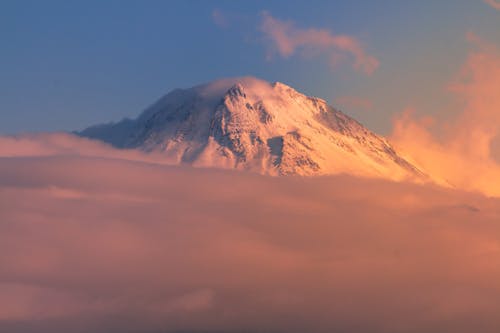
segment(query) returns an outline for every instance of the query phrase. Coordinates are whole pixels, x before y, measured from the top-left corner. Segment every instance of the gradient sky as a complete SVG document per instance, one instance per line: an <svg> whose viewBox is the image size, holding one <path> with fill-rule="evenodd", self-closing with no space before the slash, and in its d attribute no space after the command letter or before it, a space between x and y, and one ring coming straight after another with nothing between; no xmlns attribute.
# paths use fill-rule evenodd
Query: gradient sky
<svg viewBox="0 0 500 333"><path fill-rule="evenodd" d="M500 12L482 0L368 1L309 1L300 3L285 1L3 1L0 6L0 134L34 131L75 130L97 123L135 116L162 95L177 87L188 87L222 77L250 75L271 81L282 81L302 92L324 98L376 131L383 133L389 132L393 115L411 106L427 114L453 112L446 87L465 60L471 46L465 36L471 32L493 44L500 45ZM285 58L276 54L269 58L269 44L261 30L264 10L275 19L293 22L296 29L326 29L332 34L348 35L362 43L365 52L379 61L381 65L370 75L354 70L351 63L345 61L331 69L323 53L305 55L297 52Z"/></svg>

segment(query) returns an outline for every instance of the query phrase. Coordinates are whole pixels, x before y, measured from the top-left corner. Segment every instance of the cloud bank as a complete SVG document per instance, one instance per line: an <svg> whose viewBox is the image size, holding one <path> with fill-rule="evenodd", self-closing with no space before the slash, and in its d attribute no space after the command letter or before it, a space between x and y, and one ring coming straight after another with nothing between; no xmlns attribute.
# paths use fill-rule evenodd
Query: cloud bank
<svg viewBox="0 0 500 333"><path fill-rule="evenodd" d="M353 68L368 75L373 73L379 67L379 61L374 57L367 53L359 41L354 37L346 35L334 34L327 30L323 29L310 28L306 29L297 28L292 21L283 21L272 16L267 12L263 12L260 28L269 43L268 57L276 54L285 58L289 57L299 51L303 54L326 54L331 67L333 68L342 62L348 60L353 62Z"/></svg>
<svg viewBox="0 0 500 333"><path fill-rule="evenodd" d="M373 102L370 100L366 98L355 96L339 96L333 101L333 105L340 106L346 110L355 109L361 109L367 111L371 110L373 107Z"/></svg>
<svg viewBox="0 0 500 333"><path fill-rule="evenodd" d="M144 153L138 150L132 149L116 149L109 145L97 140L93 140L62 132L53 132L51 133L31 133L18 135L4 136L0 136L0 157L30 157L53 156L68 156L97 157L111 159L118 159L160 164L175 164L162 154L152 153Z"/></svg>
<svg viewBox="0 0 500 333"><path fill-rule="evenodd" d="M153 163L135 155L69 136L37 135L37 147L30 147L28 139L0 139L0 241L0 331L13 333L50 332L263 332L472 332L498 332L500 303L500 201L442 188L348 177L288 178L268 177L240 172L175 167Z"/></svg>

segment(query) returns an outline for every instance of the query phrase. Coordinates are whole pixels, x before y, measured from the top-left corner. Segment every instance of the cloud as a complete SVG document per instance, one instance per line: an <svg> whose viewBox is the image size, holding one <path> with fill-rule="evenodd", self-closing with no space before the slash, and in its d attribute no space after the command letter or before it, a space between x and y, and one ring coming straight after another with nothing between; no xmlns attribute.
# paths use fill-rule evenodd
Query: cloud
<svg viewBox="0 0 500 333"><path fill-rule="evenodd" d="M489 44L470 32L467 37L475 49L471 51L465 64L448 88L457 98L457 103L461 108L455 119L439 122L428 116L421 118L415 117L415 112L408 110L396 117L392 137L392 141L401 149L407 152L409 158L425 169L441 183L464 189L477 191L494 196L500 196L500 166L495 158L499 152L492 151L492 144L498 137L500 133L500 94L498 93L500 85L500 51L493 45Z"/></svg>
<svg viewBox="0 0 500 333"><path fill-rule="evenodd" d="M327 30L314 28L302 29L295 27L294 23L290 21L282 21L272 16L267 12L263 12L260 28L268 40L269 44L268 57L276 53L282 57L286 58L291 56L298 51L302 51L303 53L326 54L332 67L336 66L347 59L352 59L353 64L353 68L366 74L371 74L379 67L379 61L374 57L366 53L362 45L356 38L346 35L336 35Z"/></svg>
<svg viewBox="0 0 500 333"><path fill-rule="evenodd" d="M132 154L66 135L39 135L34 137L2 138L0 164L0 331L14 333L55 332L235 332L353 332L471 332L479 326L484 333L498 332L500 303L499 261L500 255L499 200L430 185L417 185L340 176L307 178L269 177L240 172L161 165Z"/></svg>
<svg viewBox="0 0 500 333"><path fill-rule="evenodd" d="M92 140L66 133L60 132L54 132L52 133L41 133L17 135L5 136L0 136L0 157L45 156L58 156L62 155L69 156L80 156L110 158L121 159L162 164L174 164L167 157L161 154L150 153L146 154L138 150L130 149L115 149L109 145L97 140Z"/></svg>
<svg viewBox="0 0 500 333"><path fill-rule="evenodd" d="M484 2L492 7L497 10L500 10L500 2L499 2L496 0L484 0Z"/></svg>

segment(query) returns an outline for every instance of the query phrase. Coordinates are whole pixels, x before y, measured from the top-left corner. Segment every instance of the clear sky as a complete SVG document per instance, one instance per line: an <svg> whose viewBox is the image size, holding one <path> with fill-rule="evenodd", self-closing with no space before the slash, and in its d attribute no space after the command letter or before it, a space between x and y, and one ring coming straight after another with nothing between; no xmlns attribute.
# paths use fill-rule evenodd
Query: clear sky
<svg viewBox="0 0 500 333"><path fill-rule="evenodd" d="M440 0L404 1L398 0L290 1L49 1L1 0L0 8L0 133L81 129L92 124L135 116L162 95L177 87L188 87L222 77L250 75L271 81L282 81L302 92L324 98L376 131L386 134L390 129L392 116L410 106L429 114L436 114L450 107L446 87L465 60L471 46L466 37L471 32L492 44L500 45L500 10L482 0ZM363 56L377 61L369 68L357 66L352 47L343 50L339 35L359 44ZM280 27L285 29L285 36L279 35Z"/></svg>

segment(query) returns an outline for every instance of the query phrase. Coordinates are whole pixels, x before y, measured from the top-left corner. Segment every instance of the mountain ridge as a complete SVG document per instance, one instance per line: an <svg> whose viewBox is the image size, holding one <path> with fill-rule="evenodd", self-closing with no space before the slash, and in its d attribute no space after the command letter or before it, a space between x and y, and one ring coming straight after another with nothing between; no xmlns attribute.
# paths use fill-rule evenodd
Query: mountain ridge
<svg viewBox="0 0 500 333"><path fill-rule="evenodd" d="M218 80L186 89L176 89L165 95L134 119L124 119L117 123L103 124L90 127L76 133L82 136L101 140L120 148L134 148L146 151L162 152L172 163L208 167L234 168L272 175L318 175L344 173L357 175L395 179L421 178L423 174L419 169L401 157L386 139L372 132L357 121L331 106L323 99L304 95L286 84L279 82L270 83L253 77L243 77Z"/></svg>

